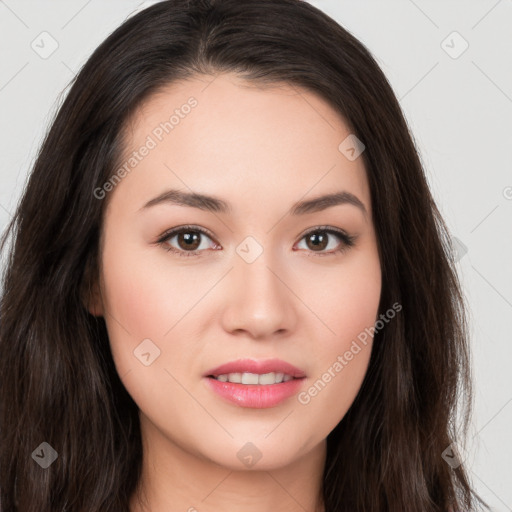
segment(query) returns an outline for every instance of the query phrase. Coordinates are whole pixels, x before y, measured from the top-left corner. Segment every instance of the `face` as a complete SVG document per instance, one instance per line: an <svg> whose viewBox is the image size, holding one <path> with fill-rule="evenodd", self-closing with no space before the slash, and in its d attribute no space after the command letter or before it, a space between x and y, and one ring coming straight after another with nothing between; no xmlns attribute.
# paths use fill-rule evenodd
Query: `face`
<svg viewBox="0 0 512 512"><path fill-rule="evenodd" d="M115 366L125 386L139 408L143 431L198 457L232 469L243 468L241 454L261 454L258 469L271 469L293 463L321 444L349 409L362 383L368 365L372 343L371 335L362 343L361 333L376 323L381 289L381 271L372 217L370 193L362 158L349 158L338 147L351 133L341 117L320 96L288 85L259 88L229 74L174 83L141 105L126 131L126 150L117 181L105 184L108 202L103 225L99 298L89 306L91 313L105 317ZM256 390L255 384L223 384L207 376L217 366L241 359L284 361L302 371L306 377ZM192 202L178 194L202 194L215 199ZM338 194L338 201L309 202L331 194ZM250 373L271 373L264 368Z"/></svg>

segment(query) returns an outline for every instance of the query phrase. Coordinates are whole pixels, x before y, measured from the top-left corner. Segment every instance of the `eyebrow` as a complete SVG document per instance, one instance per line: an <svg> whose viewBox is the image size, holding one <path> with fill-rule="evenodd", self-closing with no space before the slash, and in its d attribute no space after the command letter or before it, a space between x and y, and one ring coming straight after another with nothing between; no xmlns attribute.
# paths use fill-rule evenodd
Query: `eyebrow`
<svg viewBox="0 0 512 512"><path fill-rule="evenodd" d="M154 198L148 201L140 210L144 210L156 205L163 204L171 204L190 207L214 213L229 213L233 211L229 203L217 197L197 193L193 193L172 189L166 191ZM337 205L348 204L355 206L367 217L367 211L364 205L360 199L352 193L345 191L341 191L335 193L319 196L312 199L304 200L298 202L293 205L287 213L293 216L315 213Z"/></svg>

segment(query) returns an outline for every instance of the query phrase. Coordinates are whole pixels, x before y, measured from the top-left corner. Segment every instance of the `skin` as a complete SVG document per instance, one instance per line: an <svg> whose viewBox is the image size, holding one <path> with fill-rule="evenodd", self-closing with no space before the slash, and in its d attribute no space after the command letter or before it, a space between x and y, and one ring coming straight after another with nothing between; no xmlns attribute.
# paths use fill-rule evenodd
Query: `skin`
<svg viewBox="0 0 512 512"><path fill-rule="evenodd" d="M227 402L209 389L202 373L220 364L244 357L256 359L281 358L304 370L307 376L300 391L308 390L347 351L358 335L377 321L381 284L381 270L371 212L371 199L362 157L350 162L337 148L350 132L340 115L316 94L284 84L261 89L231 73L173 83L146 101L133 116L126 132L126 155L141 147L155 128L193 95L199 103L110 193L102 231L101 273L95 298L88 305L90 312L105 318L116 368L126 388L139 407L144 454L141 486L133 496L131 510L174 511L322 511L321 489L327 436L344 416L357 395L368 366L372 339L306 404L299 403L296 395L268 409L245 408ZM140 210L146 202L171 188L213 195L231 204L230 213L213 213L186 206L163 204ZM299 216L284 215L295 202L343 190L353 193L365 205L367 216L350 203ZM199 235L199 256L181 257L165 248L187 251L187 245L176 236L158 245L157 241L166 230L186 224L207 229L215 236ZM357 236L354 246L341 253L332 252L344 243L335 235L323 234L330 241L316 249L304 234L324 224ZM148 337L160 349L160 355L147 367L133 354L138 345ZM247 263L235 250L247 236L252 236L264 251L253 263ZM242 463L236 453L250 441L263 456L250 468ZM139 498L146 498L148 507L143 509Z"/></svg>

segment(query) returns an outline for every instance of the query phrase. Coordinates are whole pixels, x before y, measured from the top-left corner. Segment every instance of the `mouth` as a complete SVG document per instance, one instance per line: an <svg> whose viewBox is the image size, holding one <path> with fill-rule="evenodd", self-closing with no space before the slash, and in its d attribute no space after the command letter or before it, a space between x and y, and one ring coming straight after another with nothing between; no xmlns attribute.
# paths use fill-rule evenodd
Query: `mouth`
<svg viewBox="0 0 512 512"><path fill-rule="evenodd" d="M282 360L278 359L254 360L256 359L239 359L221 365L211 369L204 373L202 377L212 377L223 382L227 382L247 384L273 384L287 381L296 378L306 377L305 372L292 364Z"/></svg>
<svg viewBox="0 0 512 512"><path fill-rule="evenodd" d="M239 407L256 408L268 408L275 407L298 392L306 379L305 372L291 364L281 360L275 359L260 361L249 359L240 359L217 367L203 374L204 379L210 389L224 400Z"/></svg>
<svg viewBox="0 0 512 512"><path fill-rule="evenodd" d="M209 375L206 377L222 382L227 382L236 384L251 385L273 385L292 380L298 380L306 377L295 377L289 374L282 372L271 372L263 374L252 373L248 372L240 373L233 373L214 375Z"/></svg>
<svg viewBox="0 0 512 512"><path fill-rule="evenodd" d="M258 377L258 384L248 384L226 381L221 381L213 376L204 379L210 390L223 400L239 407L259 409L265 409L276 407L282 403L287 399L297 394L307 377L297 378L293 378L279 383L259 384L259 378L264 375L255 375Z"/></svg>

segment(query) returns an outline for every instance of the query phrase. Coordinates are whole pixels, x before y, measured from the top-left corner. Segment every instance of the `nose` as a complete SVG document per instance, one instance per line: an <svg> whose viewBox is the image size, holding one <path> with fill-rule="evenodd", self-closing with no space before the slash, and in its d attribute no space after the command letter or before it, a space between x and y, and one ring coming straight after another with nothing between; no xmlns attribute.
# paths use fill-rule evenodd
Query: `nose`
<svg viewBox="0 0 512 512"><path fill-rule="evenodd" d="M244 333L252 338L260 340L286 336L295 330L297 319L297 308L300 302L294 293L289 274L274 260L270 261L265 251L254 261L249 263L238 257L233 268L227 277L225 285L225 300L222 313L222 323L225 330L230 333L240 335Z"/></svg>

